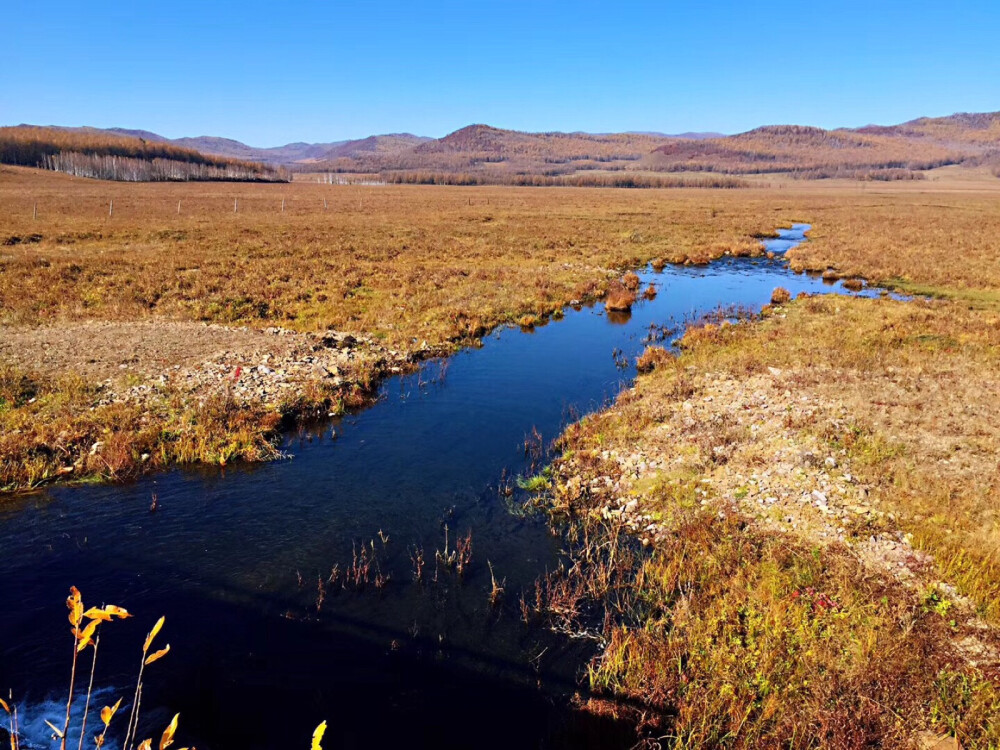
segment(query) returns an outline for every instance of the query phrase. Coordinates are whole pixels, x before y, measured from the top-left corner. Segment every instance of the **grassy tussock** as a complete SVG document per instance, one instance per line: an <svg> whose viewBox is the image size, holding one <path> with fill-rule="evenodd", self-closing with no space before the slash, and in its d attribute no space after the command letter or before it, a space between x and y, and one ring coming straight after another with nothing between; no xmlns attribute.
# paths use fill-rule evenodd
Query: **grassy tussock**
<svg viewBox="0 0 1000 750"><path fill-rule="evenodd" d="M625 312L629 311L636 300L636 296L635 292L623 283L616 280L610 285L605 298L605 306L607 310L617 312Z"/></svg>

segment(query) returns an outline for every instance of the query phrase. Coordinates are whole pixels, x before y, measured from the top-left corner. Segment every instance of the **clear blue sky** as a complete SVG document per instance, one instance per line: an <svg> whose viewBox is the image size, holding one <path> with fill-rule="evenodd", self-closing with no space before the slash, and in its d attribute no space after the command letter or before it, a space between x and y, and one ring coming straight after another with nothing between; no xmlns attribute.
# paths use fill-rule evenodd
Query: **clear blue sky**
<svg viewBox="0 0 1000 750"><path fill-rule="evenodd" d="M402 130L436 137L476 121L520 130L663 131L711 130L734 133L764 124L793 123L827 127L897 123L917 116L1000 110L1000 3L996 0L821 2L708 1L704 2L535 2L479 0L464 2L220 2L187 0L116 2L4 0L0 13L0 122L145 128L167 136L222 135L263 147L294 141L328 141Z"/></svg>

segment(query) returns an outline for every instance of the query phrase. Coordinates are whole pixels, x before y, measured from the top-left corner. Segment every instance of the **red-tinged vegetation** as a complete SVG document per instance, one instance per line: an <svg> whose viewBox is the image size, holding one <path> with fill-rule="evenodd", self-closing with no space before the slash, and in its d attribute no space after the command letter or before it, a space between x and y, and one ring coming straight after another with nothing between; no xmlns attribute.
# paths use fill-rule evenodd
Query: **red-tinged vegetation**
<svg viewBox="0 0 1000 750"><path fill-rule="evenodd" d="M609 287L605 299L605 306L608 311L617 312L629 312L636 299L636 295L624 284L620 281L613 281Z"/></svg>

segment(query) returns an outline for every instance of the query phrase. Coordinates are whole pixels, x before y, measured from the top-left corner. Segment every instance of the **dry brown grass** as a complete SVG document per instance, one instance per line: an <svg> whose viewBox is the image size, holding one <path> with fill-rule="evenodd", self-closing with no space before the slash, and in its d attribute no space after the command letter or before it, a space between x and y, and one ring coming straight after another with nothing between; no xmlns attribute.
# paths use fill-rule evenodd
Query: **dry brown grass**
<svg viewBox="0 0 1000 750"><path fill-rule="evenodd" d="M864 277L874 282L891 284L905 291L942 293L974 301L996 302L1000 281L1000 194L986 186L979 192L870 191L867 201L834 199L825 206L817 205L810 200L805 214L813 227L809 234L809 242L789 253L794 268L823 271L831 267L839 277Z"/></svg>
<svg viewBox="0 0 1000 750"><path fill-rule="evenodd" d="M703 326L687 332L679 359L653 346L637 362L646 375L611 408L568 429L548 487L550 507L578 541L574 613L603 602L605 649L590 671L592 686L643 704L635 717L677 747L917 747L921 731L956 736L964 748L995 748L1000 742L1000 491L997 476L1000 350L998 194L986 188L972 194L957 186L931 195L909 188L868 194L836 186L782 194L799 219L814 224L810 243L793 252L793 263L829 272L831 278L905 279L907 285L955 299L911 302L813 297L792 301L780 293L763 321ZM594 552L615 537L596 527L617 522L651 546L647 560L612 563ZM620 583L612 596L587 584L610 565ZM621 591L637 590L640 603L621 605Z"/></svg>
<svg viewBox="0 0 1000 750"><path fill-rule="evenodd" d="M763 322L692 330L680 360L653 351L642 363L654 371L608 410L568 430L565 456L542 486L572 521L568 539L582 552L579 585L569 576L550 579L536 608L568 631L589 611L585 599L603 600L609 614L599 628L608 646L590 674L593 687L645 703L645 719L673 738L674 746L906 746L923 727L959 735L965 747L995 747L1000 740L994 628L1000 622L996 466L998 314L1000 193L966 187L868 191L841 185L714 193L444 188L291 186L282 214L276 186L116 186L5 169L0 187L1 237L21 240L1 249L0 300L5 321L23 323L77 319L199 319L311 329L329 326L371 331L404 349L418 341L451 342L480 334L493 325L546 315L570 300L600 297L625 270L653 258L699 261L758 248L755 236L796 220L813 223L812 239L792 262L841 275L902 280L963 298L932 303L810 298L792 302ZM691 405L710 410L712 389L750 387L759 388L790 445L822 445L846 459L877 509L833 539L817 540L808 525L779 529L738 505L748 476L773 462L768 440L723 419L691 420L690 433L670 432ZM57 454L62 426L92 419L95 431L116 423L110 414L87 412L87 383L57 383L9 371L2 384L5 425L19 424L8 453L32 444ZM890 532L910 533L913 546L931 557L906 580L857 553L867 536ZM615 490L590 478L626 478L604 455L610 450L657 456L659 476L632 474ZM615 520L621 492L636 499L647 518L630 532L652 545L641 555ZM121 434L162 429L164 416L132 425L125 414ZM818 405L809 414L771 409L801 396ZM250 410L239 424L252 439L258 415ZM612 528L613 545L602 549L598 526ZM211 440L226 438L229 423L210 428ZM117 202L114 220L101 209L112 194ZM244 213L231 214L235 194ZM612 563L606 549L624 553Z"/></svg>
<svg viewBox="0 0 1000 750"><path fill-rule="evenodd" d="M238 460L262 461L279 455L273 441L283 417L280 409L240 404L219 395L201 401L168 394L140 404L122 403L101 404L98 390L81 379L68 374L52 380L0 365L0 492L33 488L55 480L74 481L97 478L123 480L144 471L174 464L200 462L222 465ZM316 394L312 403L327 409L329 394Z"/></svg>
<svg viewBox="0 0 1000 750"><path fill-rule="evenodd" d="M636 300L636 296L633 290L629 289L626 285L619 281L615 281L610 284L605 299L605 306L607 310L615 312L625 312L629 311Z"/></svg>
<svg viewBox="0 0 1000 750"><path fill-rule="evenodd" d="M200 184L122 184L85 180L27 169L0 167L0 325L34 326L72 321L205 321L262 328L276 324L303 331L333 328L371 334L406 354L422 347L452 346L503 324L535 325L570 302L603 297L623 271L649 261L703 263L725 254L759 254L759 237L796 220L813 223L812 241L792 261L806 267L836 266L831 276L904 277L909 284L934 284L988 301L1000 279L997 244L1000 196L963 181L953 192L942 182L932 195L909 188L878 192L842 185L732 191L646 191L469 187ZM5 406L4 486L26 486L60 477L80 478L79 454L60 455L57 436L65 432L94 440L103 420L135 438L123 455L152 458L132 471L184 456L140 437L163 426L164 414L185 414L191 406L166 400L140 429L135 417L98 409L95 391L78 389L38 405ZM237 446L201 452L204 460L263 457L276 412L252 408L239 421L239 439L216 433L204 446ZM79 368L66 361L57 369L23 361L14 377L28 376L56 394ZM223 431L236 417L207 422ZM102 476L123 476L126 463ZM116 369L117 361L96 370Z"/></svg>
<svg viewBox="0 0 1000 750"><path fill-rule="evenodd" d="M277 325L305 331L331 328L373 334L403 354L456 345L507 322L533 326L572 301L599 298L622 271L658 256L680 261L694 251L739 252L757 245L755 235L770 227L770 215L754 216L755 208L707 213L699 199L685 192L640 195L625 191L241 184L122 184L86 180L21 168L0 167L0 325L16 325L19 338L33 327L44 340L48 326L74 321L205 321L262 328ZM102 406L94 381L80 382L76 371L113 372L128 352L93 351L90 357L119 356L114 362L87 363L86 346L76 345L73 356L6 367L10 382L27 378L46 394L36 402L9 399L0 410L3 427L1 488L18 489L57 479L117 478L175 461L257 459L273 455L269 440L283 415L337 401L337 393L307 393L277 410L262 405L228 406L221 418L193 418L206 406L168 393L146 412L136 406ZM87 453L93 442L121 444L114 460ZM157 361L156 355L144 340L144 360ZM171 367L170 354L164 351L162 368Z"/></svg>
<svg viewBox="0 0 1000 750"><path fill-rule="evenodd" d="M773 290L771 297L771 304L779 305L784 304L790 301L791 295L789 291L782 287L778 287Z"/></svg>
<svg viewBox="0 0 1000 750"><path fill-rule="evenodd" d="M0 310L5 322L39 322L62 319L136 319L163 317L265 325L277 323L302 330L332 327L373 332L400 346L410 346L414 337L440 343L479 334L497 323L514 322L523 314L546 315L570 302L605 290L611 268L621 271L656 256L682 261L692 251L710 247L716 254L756 245L755 234L773 229L774 218L757 204L727 206L723 191L658 193L605 190L291 185L119 185L5 168L0 178L0 288ZM705 210L706 201L719 204L715 217ZM115 199L115 217L107 217L108 200ZM32 220L32 204L37 204L39 219Z"/></svg>
<svg viewBox="0 0 1000 750"><path fill-rule="evenodd" d="M566 452L555 468L553 508L573 519L632 517L636 534L652 542L652 557L632 572L646 606L606 620L607 648L590 673L594 687L648 703L644 719L676 739L676 747L810 746L820 737L822 747L911 746L919 729L956 735L964 748L993 748L1000 740L1000 534L997 475L998 372L1000 314L950 302L911 302L815 297L796 300L762 322L696 328L687 333L681 358L669 358L651 348L641 360L656 367L610 409L569 429L562 442ZM820 481L848 470L867 511L840 537L820 510L794 500L803 470L788 470L790 501L774 519L762 497L780 488L782 463L812 453L838 457L837 469L803 467ZM762 472L771 476L767 490L742 502ZM873 541L906 538L887 550ZM630 499L637 503L632 516L620 514Z"/></svg>

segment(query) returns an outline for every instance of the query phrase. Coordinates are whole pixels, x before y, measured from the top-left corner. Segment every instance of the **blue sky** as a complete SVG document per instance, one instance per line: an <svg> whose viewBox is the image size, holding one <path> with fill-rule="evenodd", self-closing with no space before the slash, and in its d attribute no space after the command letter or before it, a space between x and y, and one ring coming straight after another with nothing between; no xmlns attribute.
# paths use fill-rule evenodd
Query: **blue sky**
<svg viewBox="0 0 1000 750"><path fill-rule="evenodd" d="M736 133L762 124L791 123L828 127L895 123L923 115L1000 110L1000 2L869 1L865 2L573 2L337 2L104 2L5 0L0 11L0 122L145 128L167 136L222 135L263 147L294 141L330 141L401 130L436 137L476 121L519 130L663 131L709 130Z"/></svg>

